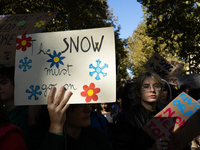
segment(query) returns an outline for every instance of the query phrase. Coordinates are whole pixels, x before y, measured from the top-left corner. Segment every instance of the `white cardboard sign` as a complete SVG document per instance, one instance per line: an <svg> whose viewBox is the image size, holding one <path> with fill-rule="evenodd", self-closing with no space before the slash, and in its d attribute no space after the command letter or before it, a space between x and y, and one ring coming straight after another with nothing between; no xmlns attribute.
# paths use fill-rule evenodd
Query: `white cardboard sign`
<svg viewBox="0 0 200 150"><path fill-rule="evenodd" d="M63 84L67 91L72 91L73 94L69 101L70 104L81 103L90 103L113 102L116 100L116 75L115 52L114 29L113 27L107 27L105 28L101 28L82 30L67 31L46 33L40 33L25 35L21 35L17 37L16 44L15 73L15 105L35 105L46 104L49 91L54 85L58 90Z"/></svg>

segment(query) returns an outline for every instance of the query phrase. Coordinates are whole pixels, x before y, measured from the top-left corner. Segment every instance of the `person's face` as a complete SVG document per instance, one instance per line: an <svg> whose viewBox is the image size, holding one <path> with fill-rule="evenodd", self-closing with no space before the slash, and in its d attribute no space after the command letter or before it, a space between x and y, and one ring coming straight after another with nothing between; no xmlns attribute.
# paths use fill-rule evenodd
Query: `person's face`
<svg viewBox="0 0 200 150"><path fill-rule="evenodd" d="M148 105L152 103L157 103L160 98L161 94L160 93L161 89L161 85L155 81L150 77L146 78L143 82L139 92L137 94L141 99L141 103L143 106Z"/></svg>
<svg viewBox="0 0 200 150"><path fill-rule="evenodd" d="M66 118L66 123L70 126L72 126L78 128L83 128L89 126L91 122L90 121L90 115L92 110L91 105L87 104L82 104L80 105L79 105L76 107L75 108L72 112L68 112Z"/></svg>
<svg viewBox="0 0 200 150"><path fill-rule="evenodd" d="M4 101L13 100L14 100L14 86L12 81L8 78L4 77L0 77L0 100Z"/></svg>
<svg viewBox="0 0 200 150"><path fill-rule="evenodd" d="M167 99L168 91L163 91L161 96L160 103L163 105L165 105L167 101Z"/></svg>
<svg viewBox="0 0 200 150"><path fill-rule="evenodd" d="M102 110L106 110L107 106L107 105L108 104L104 103L99 104L101 105Z"/></svg>
<svg viewBox="0 0 200 150"><path fill-rule="evenodd" d="M120 108L122 105L122 99L120 98L118 99L117 100L118 104L119 102Z"/></svg>
<svg viewBox="0 0 200 150"><path fill-rule="evenodd" d="M185 93L187 93L188 94L190 89L188 87L186 90L185 88Z"/></svg>

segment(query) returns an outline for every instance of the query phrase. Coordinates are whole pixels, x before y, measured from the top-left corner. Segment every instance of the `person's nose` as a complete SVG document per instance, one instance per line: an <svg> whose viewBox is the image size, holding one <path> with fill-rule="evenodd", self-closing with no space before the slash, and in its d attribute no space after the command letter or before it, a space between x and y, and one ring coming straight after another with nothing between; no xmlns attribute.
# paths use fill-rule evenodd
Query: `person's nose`
<svg viewBox="0 0 200 150"><path fill-rule="evenodd" d="M150 86L150 92L155 92L155 88L152 86Z"/></svg>

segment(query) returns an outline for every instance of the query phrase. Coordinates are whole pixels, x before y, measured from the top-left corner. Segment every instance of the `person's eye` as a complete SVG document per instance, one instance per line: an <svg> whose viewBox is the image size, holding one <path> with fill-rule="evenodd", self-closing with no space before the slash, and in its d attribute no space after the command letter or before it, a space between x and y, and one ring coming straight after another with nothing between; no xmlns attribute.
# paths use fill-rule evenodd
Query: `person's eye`
<svg viewBox="0 0 200 150"><path fill-rule="evenodd" d="M148 89L149 87L149 85L144 85L143 87L144 89Z"/></svg>
<svg viewBox="0 0 200 150"><path fill-rule="evenodd" d="M158 85L154 85L154 88L160 88L160 86Z"/></svg>

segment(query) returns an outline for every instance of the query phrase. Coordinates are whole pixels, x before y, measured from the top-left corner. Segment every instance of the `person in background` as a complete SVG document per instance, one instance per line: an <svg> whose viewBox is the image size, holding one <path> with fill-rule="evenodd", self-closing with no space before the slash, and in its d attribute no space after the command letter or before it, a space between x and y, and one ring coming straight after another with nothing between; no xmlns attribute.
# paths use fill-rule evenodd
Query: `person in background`
<svg viewBox="0 0 200 150"><path fill-rule="evenodd" d="M161 98L158 102L158 108L161 110L171 102L174 98L178 96L178 93L176 89L170 84L165 80L164 79L160 79L164 82L164 85Z"/></svg>
<svg viewBox="0 0 200 150"><path fill-rule="evenodd" d="M160 77L156 74L149 72L147 72L140 75L139 76L134 82L133 89L133 100L139 104L134 105L129 109L125 112L121 114L117 121L115 130L114 135L113 148L116 150L141 149L139 150L164 150L168 149L169 142L170 142L168 138L162 138L155 140L142 129L143 126L153 117L159 112L157 105L161 97L162 91L164 84Z"/></svg>
<svg viewBox="0 0 200 150"><path fill-rule="evenodd" d="M126 111L132 106L136 104L137 104L137 102L133 100L133 87L134 83L132 81L131 83L127 83L123 89L121 96L121 102L122 100L121 105L121 112L125 112Z"/></svg>
<svg viewBox="0 0 200 150"><path fill-rule="evenodd" d="M3 106L0 102L0 150L27 150L27 148L25 143L23 139L23 135L22 130L18 127L14 125L10 124L9 118L4 110Z"/></svg>
<svg viewBox="0 0 200 150"><path fill-rule="evenodd" d="M100 103L100 109L101 113L107 120L107 135L111 144L112 144L113 139L113 135L114 123L112 109L111 110L112 103Z"/></svg>
<svg viewBox="0 0 200 150"><path fill-rule="evenodd" d="M100 110L102 115L107 119L109 123L113 123L113 119L112 114L111 104L109 103L100 103Z"/></svg>
<svg viewBox="0 0 200 150"><path fill-rule="evenodd" d="M191 88L189 85L185 84L181 85L179 89L179 93L186 92L184 93L188 94Z"/></svg>
<svg viewBox="0 0 200 150"><path fill-rule="evenodd" d="M46 135L40 136L39 135L32 140L33 146L30 150L81 150L79 149L88 150L113 150L110 144L107 136L102 130L95 127L90 126L91 121L90 120L90 115L92 111L92 106L89 104L68 104L69 99L73 95L71 91L67 92L64 97L65 89L63 85L59 90L55 96L55 92L56 88L53 86L48 95L47 102L47 109L43 109L41 110L37 120L38 128L33 132L37 133L40 129L44 130L47 129Z"/></svg>
<svg viewBox="0 0 200 150"><path fill-rule="evenodd" d="M116 122L118 113L121 112L122 101L121 96L123 91L123 87L122 87L119 89L118 90L116 94L116 102L111 106L113 119L113 123L115 124Z"/></svg>
<svg viewBox="0 0 200 150"><path fill-rule="evenodd" d="M98 109L98 105L100 104L91 104L92 108L92 111L90 117L91 122L90 126L93 127L99 128L103 130L106 134L107 136L107 119L102 115Z"/></svg>
<svg viewBox="0 0 200 150"><path fill-rule="evenodd" d="M27 139L27 136L29 128L30 127L35 125L35 117L38 111L41 107L42 106L16 106L14 103L14 74L15 68L11 66L0 65L0 102L5 106L5 110L8 116L11 123L12 124L17 126L20 127L23 132L23 137L26 143Z"/></svg>

